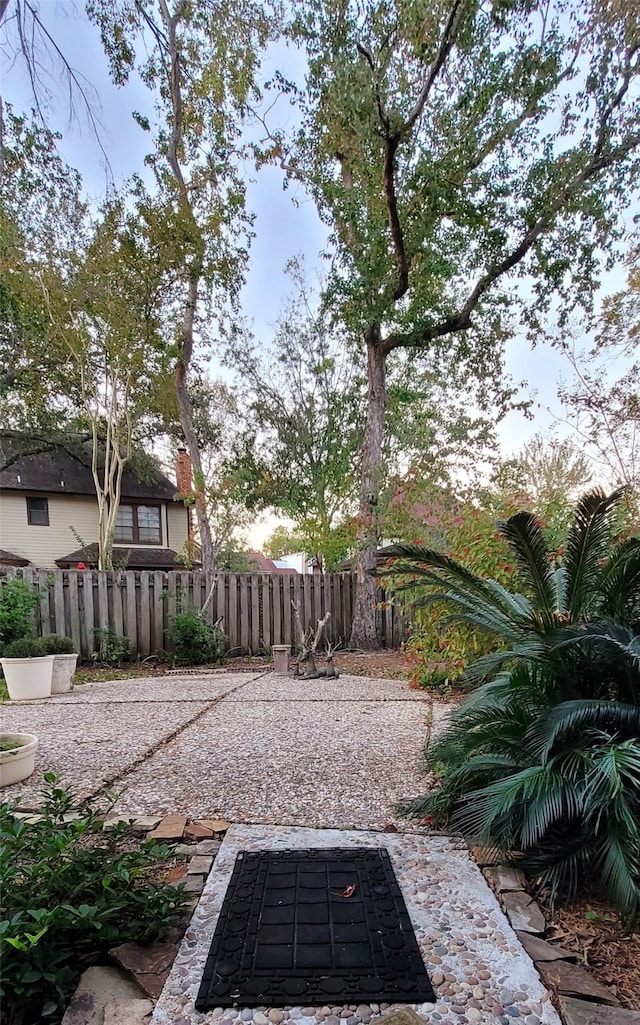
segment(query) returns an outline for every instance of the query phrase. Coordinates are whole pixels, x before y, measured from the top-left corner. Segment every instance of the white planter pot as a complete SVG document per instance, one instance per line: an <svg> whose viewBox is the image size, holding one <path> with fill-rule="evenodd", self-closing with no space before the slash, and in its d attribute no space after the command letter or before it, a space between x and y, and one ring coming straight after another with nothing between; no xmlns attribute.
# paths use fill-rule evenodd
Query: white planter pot
<svg viewBox="0 0 640 1025"><path fill-rule="evenodd" d="M51 691L54 655L26 658L4 658L0 659L11 700L29 700L50 697Z"/></svg>
<svg viewBox="0 0 640 1025"><path fill-rule="evenodd" d="M36 736L30 734L14 733L1 733L0 741L15 743L20 746L7 751L0 751L0 788L19 782L28 777L34 772L36 751L38 746L38 740Z"/></svg>
<svg viewBox="0 0 640 1025"><path fill-rule="evenodd" d="M51 694L59 694L68 692L73 689L73 677L76 667L78 656L77 654L54 654Z"/></svg>

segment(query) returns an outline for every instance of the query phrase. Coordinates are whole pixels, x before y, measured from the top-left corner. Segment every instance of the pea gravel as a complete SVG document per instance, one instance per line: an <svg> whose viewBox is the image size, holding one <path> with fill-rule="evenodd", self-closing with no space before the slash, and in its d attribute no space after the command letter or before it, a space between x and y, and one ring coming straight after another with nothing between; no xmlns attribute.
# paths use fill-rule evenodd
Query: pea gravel
<svg viewBox="0 0 640 1025"><path fill-rule="evenodd" d="M191 674L90 684L44 701L0 705L0 729L36 733L40 740L35 773L29 780L3 790L3 799L20 796L23 808L37 810L42 772L51 768L81 797L98 797L105 785L124 790L116 813L151 816L177 812L191 817L224 818L235 823L227 834L152 1019L154 1025L236 1024L279 1025L290 1020L305 1025L365 1025L393 1009L386 1004L244 1009L218 1008L206 1015L196 1014L193 1003L218 913L237 851L302 846L386 845L390 853L438 999L416 1008L432 1025L558 1025L558 1019L533 967L465 847L452 838L408 832L412 827L396 813L396 801L423 793L429 786L422 755L425 740L441 727L451 707L396 680L370 680L359 677L309 681L263 674Z"/></svg>
<svg viewBox="0 0 640 1025"><path fill-rule="evenodd" d="M412 1006L432 1025L559 1025L559 1019L534 968L465 846L451 838L433 835L403 834L235 825L227 833L152 1018L152 1025L235 1025L240 1022L278 1025L287 1019L305 1025L364 1025L394 1008L385 1003L342 1006L262 1008L218 1008L204 1014L195 1011L194 1003L220 908L238 851L363 846L384 846L388 849L436 995L436 1002Z"/></svg>

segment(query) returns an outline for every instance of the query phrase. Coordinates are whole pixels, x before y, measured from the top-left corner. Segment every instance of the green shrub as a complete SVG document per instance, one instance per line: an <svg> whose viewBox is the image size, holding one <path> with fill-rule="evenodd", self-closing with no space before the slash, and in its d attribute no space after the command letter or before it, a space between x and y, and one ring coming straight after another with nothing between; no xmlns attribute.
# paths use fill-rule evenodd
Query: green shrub
<svg viewBox="0 0 640 1025"><path fill-rule="evenodd" d="M93 662L112 667L117 667L124 661L130 660L129 639L121 635L108 626L107 628L93 629L94 641L98 646L97 650L92 653Z"/></svg>
<svg viewBox="0 0 640 1025"><path fill-rule="evenodd" d="M24 658L41 657L48 654L41 639L34 637L22 637L11 642L4 647L3 657L10 658Z"/></svg>
<svg viewBox="0 0 640 1025"><path fill-rule="evenodd" d="M76 654L76 648L71 638L65 636L54 634L49 634L42 637L42 643L46 654Z"/></svg>
<svg viewBox="0 0 640 1025"><path fill-rule="evenodd" d="M52 773L45 775L43 819L27 825L15 817L16 803L0 805L0 874L4 883L0 900L0 946L2 965L0 1000L6 1025L26 1025L59 1020L83 970L100 959L111 946L127 941L148 942L162 935L189 897L181 889L157 883L158 870L171 850L150 840L132 847L130 830L122 824L109 833L102 830L104 816L82 807L78 818L65 822L63 816L73 810L73 798Z"/></svg>
<svg viewBox="0 0 640 1025"><path fill-rule="evenodd" d="M33 619L33 611L39 602L39 595L36 589L28 585L20 576L5 581L0 584L0 654L2 654L6 645L21 638L35 634L35 625Z"/></svg>
<svg viewBox="0 0 640 1025"><path fill-rule="evenodd" d="M420 510L421 518L398 516L397 506L395 520L389 525L405 537L428 539L415 542L415 547L425 544L428 549L448 554L471 572L483 577L489 577L508 587L516 586L515 567L505 540L496 530L494 505L489 496L485 496L486 504L477 505L470 501L460 501L448 495L438 495L426 504L417 501L412 490L403 501L413 510ZM411 635L405 647L412 686L448 690L459 683L467 666L481 655L492 650L496 640L471 623L451 622L444 620L445 610L443 606L416 604L411 588L396 593L396 597L411 625ZM499 508L509 514L518 508L511 499L504 499Z"/></svg>
<svg viewBox="0 0 640 1025"><path fill-rule="evenodd" d="M503 851L523 851L525 867L556 897L574 895L579 881L598 881L626 923L633 924L640 914L640 538L617 541L610 530L621 495L592 492L579 501L563 555L551 557L541 526L531 513L520 513L497 525L513 551L523 586L522 593L511 592L496 581L479 578L459 563L436 552L409 546L391 546L384 554L398 560L394 568L397 588L413 587L414 601L422 605L446 604L451 622L469 623L500 640L501 644L470 667L466 675L470 683L486 680L452 715L445 731L429 752L430 760L442 763L443 781L440 792L406 806L406 811L434 814L438 822L448 822L471 840Z"/></svg>
<svg viewBox="0 0 640 1025"><path fill-rule="evenodd" d="M206 622L195 609L182 609L171 618L170 636L174 646L174 655L176 663L183 665L219 664L223 662L227 646L227 637L221 629Z"/></svg>

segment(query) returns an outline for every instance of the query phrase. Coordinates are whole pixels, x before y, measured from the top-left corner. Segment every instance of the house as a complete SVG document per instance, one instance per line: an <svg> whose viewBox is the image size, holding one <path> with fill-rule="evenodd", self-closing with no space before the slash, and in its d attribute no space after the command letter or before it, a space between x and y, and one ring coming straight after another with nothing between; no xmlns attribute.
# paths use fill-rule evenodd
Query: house
<svg viewBox="0 0 640 1025"><path fill-rule="evenodd" d="M91 444L75 438L47 444L13 432L0 433L0 565L29 565L54 568L77 568L79 564L91 568L97 565L98 508L91 467ZM113 563L116 568L158 570L178 569L184 564L184 550L190 535L190 511L181 496L190 492L190 467L187 454L182 450L178 456L178 470L181 490L148 459L139 467L137 462L126 467L122 480L121 498L114 535Z"/></svg>

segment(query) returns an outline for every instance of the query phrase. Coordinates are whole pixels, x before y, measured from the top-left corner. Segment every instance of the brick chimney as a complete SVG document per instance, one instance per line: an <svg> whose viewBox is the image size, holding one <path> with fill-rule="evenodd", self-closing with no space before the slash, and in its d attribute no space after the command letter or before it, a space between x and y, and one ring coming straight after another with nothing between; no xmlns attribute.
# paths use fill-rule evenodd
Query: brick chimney
<svg viewBox="0 0 640 1025"><path fill-rule="evenodd" d="M178 492L184 497L189 497L193 495L192 476L192 466L190 457L186 449L182 447L178 449L176 460L176 480ZM187 506L188 522L188 537L191 538L193 534L193 511L192 506Z"/></svg>

